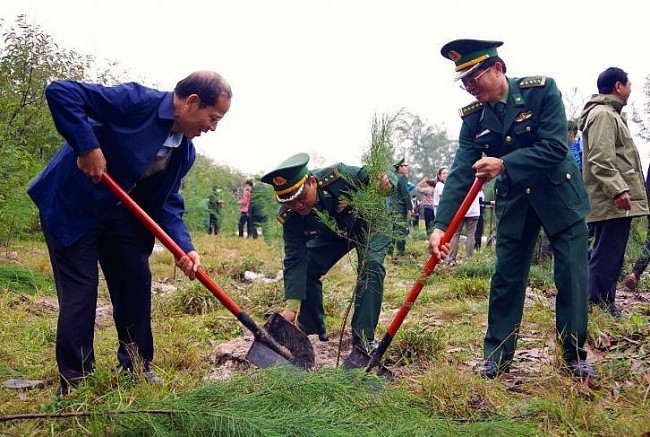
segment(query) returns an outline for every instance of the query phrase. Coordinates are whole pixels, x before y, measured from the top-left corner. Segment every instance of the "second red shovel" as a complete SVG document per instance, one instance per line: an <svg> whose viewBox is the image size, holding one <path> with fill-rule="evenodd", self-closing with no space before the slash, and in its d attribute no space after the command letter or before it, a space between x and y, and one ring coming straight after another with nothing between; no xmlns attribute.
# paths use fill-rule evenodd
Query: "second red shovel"
<svg viewBox="0 0 650 437"><path fill-rule="evenodd" d="M366 373L378 366L377 374L385 376L392 377L392 372L381 364L381 359L386 351L420 293L424 285L425 281L430 275L435 267L439 263L439 259L433 255L431 255L422 273L412 288L405 301L394 318L378 346L370 357L362 348L355 347L350 355L346 360L345 367L354 368L358 368L365 367ZM469 208L483 186L485 182L485 178L477 178L453 218L449 226L442 237L440 244L441 246L450 242L459 226L460 226Z"/></svg>

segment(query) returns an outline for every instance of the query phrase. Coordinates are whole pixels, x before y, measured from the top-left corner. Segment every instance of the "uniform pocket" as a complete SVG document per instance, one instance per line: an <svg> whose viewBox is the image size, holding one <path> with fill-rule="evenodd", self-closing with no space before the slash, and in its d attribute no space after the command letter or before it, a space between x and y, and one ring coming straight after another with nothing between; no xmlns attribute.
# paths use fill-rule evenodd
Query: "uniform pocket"
<svg viewBox="0 0 650 437"><path fill-rule="evenodd" d="M512 130L516 136L525 138L529 136L535 136L536 128L536 124L534 118L532 118L519 122L514 122L512 126Z"/></svg>
<svg viewBox="0 0 650 437"><path fill-rule="evenodd" d="M581 179L581 175L574 171L577 167L568 165L566 159L561 165L557 167L548 174L547 178L559 198L571 209L578 209L587 198L587 194Z"/></svg>

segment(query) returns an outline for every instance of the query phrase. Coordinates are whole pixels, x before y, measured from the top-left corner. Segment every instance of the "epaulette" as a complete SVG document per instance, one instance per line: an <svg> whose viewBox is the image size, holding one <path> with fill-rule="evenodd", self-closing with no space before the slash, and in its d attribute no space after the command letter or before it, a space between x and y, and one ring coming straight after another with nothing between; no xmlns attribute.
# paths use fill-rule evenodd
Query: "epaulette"
<svg viewBox="0 0 650 437"><path fill-rule="evenodd" d="M341 178L341 175L337 168L338 167L334 167L326 174L323 177L319 178L318 182L319 188L322 188L327 186L337 180Z"/></svg>
<svg viewBox="0 0 650 437"><path fill-rule="evenodd" d="M277 216L277 219L283 226L289 218L296 212L287 206L283 206L279 212Z"/></svg>
<svg viewBox="0 0 650 437"><path fill-rule="evenodd" d="M545 76L533 76L527 77L522 79L519 83L519 88L522 89L538 87L542 87L545 86L546 78Z"/></svg>
<svg viewBox="0 0 650 437"><path fill-rule="evenodd" d="M459 109L459 114L461 118L464 118L471 114L475 113L483 108L484 104L478 101L476 101L464 107Z"/></svg>

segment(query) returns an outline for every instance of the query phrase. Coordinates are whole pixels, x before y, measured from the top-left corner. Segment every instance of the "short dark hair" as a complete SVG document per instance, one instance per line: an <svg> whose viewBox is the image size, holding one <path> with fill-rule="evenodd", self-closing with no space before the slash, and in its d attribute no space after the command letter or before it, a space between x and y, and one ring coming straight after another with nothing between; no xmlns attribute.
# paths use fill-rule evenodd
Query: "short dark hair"
<svg viewBox="0 0 650 437"><path fill-rule="evenodd" d="M498 62L502 65L504 75L507 71L507 68L505 63L501 57L497 56L498 57L489 58L482 62L479 67L482 70L486 70L491 67L496 63Z"/></svg>
<svg viewBox="0 0 650 437"><path fill-rule="evenodd" d="M578 131L578 126L575 120L568 120L567 125L568 123L568 131L573 131L575 135Z"/></svg>
<svg viewBox="0 0 650 437"><path fill-rule="evenodd" d="M219 97L223 95L229 99L232 98L232 92L230 87L223 77L216 73L211 71L198 71L191 74L177 83L174 92L177 96L184 99L193 94L197 94L201 100L200 107L213 106L217 104Z"/></svg>
<svg viewBox="0 0 650 437"><path fill-rule="evenodd" d="M616 67L610 67L605 70L598 76L597 83L598 92L601 94L611 94L614 89L615 84L619 82L625 86L628 82L628 75L625 71L620 68Z"/></svg>

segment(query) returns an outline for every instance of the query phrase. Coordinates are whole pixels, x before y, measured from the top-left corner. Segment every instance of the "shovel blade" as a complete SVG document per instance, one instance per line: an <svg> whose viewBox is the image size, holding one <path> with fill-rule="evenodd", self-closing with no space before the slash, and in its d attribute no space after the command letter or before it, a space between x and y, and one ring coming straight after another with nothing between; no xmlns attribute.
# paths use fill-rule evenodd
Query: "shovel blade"
<svg viewBox="0 0 650 437"><path fill-rule="evenodd" d="M288 360L258 340L254 340L245 358L254 365L260 368L266 368L274 365L290 363Z"/></svg>
<svg viewBox="0 0 650 437"><path fill-rule="evenodd" d="M308 370L314 368L315 364L315 353L311 342L305 333L289 322L277 313L272 313L264 325L264 330L279 344L289 350L293 358L290 362L257 339L253 343L246 356L249 361L261 368L265 368L277 364L290 363L297 367L303 368Z"/></svg>
<svg viewBox="0 0 650 437"><path fill-rule="evenodd" d="M351 352L343 363L343 368L348 369L365 368L368 373L371 369L368 368L371 358L369 354L359 346L354 346ZM394 373L382 364L378 363L375 367L377 376L385 377L391 382L394 378Z"/></svg>

